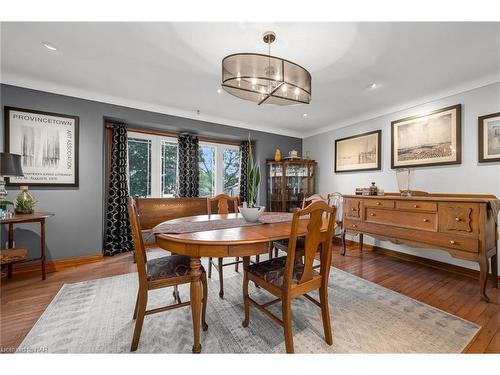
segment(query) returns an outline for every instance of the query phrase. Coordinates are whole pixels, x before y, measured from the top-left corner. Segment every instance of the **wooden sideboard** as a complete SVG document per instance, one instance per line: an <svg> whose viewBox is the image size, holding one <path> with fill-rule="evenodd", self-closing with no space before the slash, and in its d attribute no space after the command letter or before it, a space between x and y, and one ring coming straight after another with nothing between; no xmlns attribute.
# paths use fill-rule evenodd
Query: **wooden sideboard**
<svg viewBox="0 0 500 375"><path fill-rule="evenodd" d="M485 292L489 271L489 258L491 257L491 270L493 285L498 288L497 218L499 203L495 196L475 195L431 194L406 198L393 194L382 196L368 196L348 195L344 196L343 216L346 233L360 234L360 250L363 245L363 234L373 237L399 244L404 244L414 247L435 248L447 251L453 257L478 262L480 269L480 295L483 300L490 301Z"/></svg>

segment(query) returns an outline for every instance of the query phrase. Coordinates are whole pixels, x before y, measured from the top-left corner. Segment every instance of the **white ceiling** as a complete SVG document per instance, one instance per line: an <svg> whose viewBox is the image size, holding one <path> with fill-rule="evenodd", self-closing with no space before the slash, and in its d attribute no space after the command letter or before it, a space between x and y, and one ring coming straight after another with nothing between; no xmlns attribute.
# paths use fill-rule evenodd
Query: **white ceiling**
<svg viewBox="0 0 500 375"><path fill-rule="evenodd" d="M379 115L461 91L500 81L500 23L212 23L1 23L1 82L166 113L302 137ZM272 46L272 54L292 60L308 69L312 76L312 104L286 107L260 106L217 91L220 87L222 57L237 52L252 52L267 53L267 47L261 40L262 32L273 29L277 34L277 40ZM59 49L53 53L42 46L42 42L49 42ZM379 85L375 90L366 89L373 81Z"/></svg>

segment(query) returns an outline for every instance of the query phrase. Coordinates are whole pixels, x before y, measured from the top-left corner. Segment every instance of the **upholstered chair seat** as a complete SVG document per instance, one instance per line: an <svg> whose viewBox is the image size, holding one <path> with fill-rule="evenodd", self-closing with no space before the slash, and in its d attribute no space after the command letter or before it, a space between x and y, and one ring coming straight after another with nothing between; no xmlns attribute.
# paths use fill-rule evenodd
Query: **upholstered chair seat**
<svg viewBox="0 0 500 375"><path fill-rule="evenodd" d="M287 259L287 255L282 257L274 258L270 260L250 265L247 271L263 279L267 282L272 284L281 289L283 285L285 268ZM294 267L293 274L293 281L297 283L300 279L304 271L304 264L297 262ZM319 275L316 271L312 271L314 276Z"/></svg>
<svg viewBox="0 0 500 375"><path fill-rule="evenodd" d="M146 265L147 269L147 280L152 281L184 276L188 275L190 271L190 267L189 265L190 259L188 256L178 255L169 256L158 258L148 260ZM204 271L203 267L201 271Z"/></svg>

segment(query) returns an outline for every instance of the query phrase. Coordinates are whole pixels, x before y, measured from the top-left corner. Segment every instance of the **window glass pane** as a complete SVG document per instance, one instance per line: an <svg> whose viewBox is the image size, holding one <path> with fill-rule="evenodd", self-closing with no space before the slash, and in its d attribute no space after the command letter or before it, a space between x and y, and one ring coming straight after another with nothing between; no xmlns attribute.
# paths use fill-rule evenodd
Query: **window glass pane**
<svg viewBox="0 0 500 375"><path fill-rule="evenodd" d="M129 180L129 194L132 196L137 196L146 197L151 196L151 140L148 140L136 138L128 138Z"/></svg>
<svg viewBox="0 0 500 375"><path fill-rule="evenodd" d="M240 166L240 153L239 149L229 149L225 148L223 152L223 192L231 196L238 196L239 194Z"/></svg>
<svg viewBox="0 0 500 375"><path fill-rule="evenodd" d="M174 197L177 193L177 144L172 142L162 141L161 146L161 191L162 197Z"/></svg>
<svg viewBox="0 0 500 375"><path fill-rule="evenodd" d="M199 145L199 195L202 197L215 195L215 153L216 151L215 147L207 145Z"/></svg>

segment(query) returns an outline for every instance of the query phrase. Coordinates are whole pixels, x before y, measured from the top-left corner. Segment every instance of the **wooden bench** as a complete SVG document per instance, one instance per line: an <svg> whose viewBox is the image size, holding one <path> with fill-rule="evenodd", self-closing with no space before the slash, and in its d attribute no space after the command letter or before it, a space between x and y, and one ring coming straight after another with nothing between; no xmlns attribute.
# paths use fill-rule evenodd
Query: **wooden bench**
<svg viewBox="0 0 500 375"><path fill-rule="evenodd" d="M207 198L199 197L194 198L135 198L136 207L139 215L140 225L147 244L155 243L154 237L149 235L152 229L157 225L165 221L185 217L199 215L207 215ZM217 212L217 201L212 203L212 212Z"/></svg>

